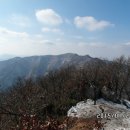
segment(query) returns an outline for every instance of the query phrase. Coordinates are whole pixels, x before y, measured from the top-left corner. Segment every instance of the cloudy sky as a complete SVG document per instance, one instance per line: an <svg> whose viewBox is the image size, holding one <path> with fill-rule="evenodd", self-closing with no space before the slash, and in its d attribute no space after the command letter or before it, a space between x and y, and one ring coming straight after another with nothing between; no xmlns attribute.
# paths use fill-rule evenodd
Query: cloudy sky
<svg viewBox="0 0 130 130"><path fill-rule="evenodd" d="M89 54L94 57L114 58L123 55L130 56L130 1L128 0L0 0L0 55L7 54L19 56L43 55L52 54L59 54L71 52L72 53L77 53L81 55Z"/></svg>

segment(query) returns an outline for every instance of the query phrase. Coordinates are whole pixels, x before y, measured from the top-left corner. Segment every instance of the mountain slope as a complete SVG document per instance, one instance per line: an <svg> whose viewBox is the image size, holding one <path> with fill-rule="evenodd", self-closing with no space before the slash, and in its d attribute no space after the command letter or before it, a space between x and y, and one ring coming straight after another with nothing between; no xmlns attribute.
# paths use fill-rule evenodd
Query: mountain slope
<svg viewBox="0 0 130 130"><path fill-rule="evenodd" d="M5 88L12 85L15 80L19 77L22 77L27 78L31 77L36 78L34 77L40 76L45 74L49 71L55 69L57 69L66 65L74 65L81 66L87 62L92 62L98 60L97 58L93 58L88 55L84 56L80 56L76 54L68 53L67 54L57 55L53 55L39 56L23 57L25 58L16 57L8 60L2 61L0 61L0 84L2 88Z"/></svg>

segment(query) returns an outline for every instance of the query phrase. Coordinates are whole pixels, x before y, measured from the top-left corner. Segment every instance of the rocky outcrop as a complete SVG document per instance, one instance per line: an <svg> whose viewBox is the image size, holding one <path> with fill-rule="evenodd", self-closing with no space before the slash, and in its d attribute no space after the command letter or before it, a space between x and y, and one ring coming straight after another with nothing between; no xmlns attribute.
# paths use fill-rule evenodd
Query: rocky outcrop
<svg viewBox="0 0 130 130"><path fill-rule="evenodd" d="M71 117L76 117L81 118L79 117L83 118L87 118L92 117L100 113L101 113L101 109L96 105L93 104L95 103L91 100L86 100L88 101L82 101L76 104L76 106L73 106L68 112L68 116Z"/></svg>
<svg viewBox="0 0 130 130"><path fill-rule="evenodd" d="M108 87L104 86L103 86L101 90L102 96L103 97L106 99L111 100L116 102L118 100L116 98L118 97L115 97L115 92L109 89Z"/></svg>
<svg viewBox="0 0 130 130"><path fill-rule="evenodd" d="M123 99L122 104L118 104L108 101L103 100L105 99L101 99L97 100L97 104L95 105L94 106L94 101L90 99L86 100L88 101L82 101L78 103L69 110L67 115L69 116L67 117L75 117L87 119L95 117L100 120L101 120L102 124L104 124L103 128L105 129L103 130L130 130L130 108L129 110L130 102L126 100L124 100Z"/></svg>

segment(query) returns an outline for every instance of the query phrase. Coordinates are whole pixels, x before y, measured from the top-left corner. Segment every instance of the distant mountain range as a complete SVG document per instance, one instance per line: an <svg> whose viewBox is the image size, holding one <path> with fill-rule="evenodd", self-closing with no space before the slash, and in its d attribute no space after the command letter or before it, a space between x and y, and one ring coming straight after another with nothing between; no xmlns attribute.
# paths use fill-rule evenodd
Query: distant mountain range
<svg viewBox="0 0 130 130"><path fill-rule="evenodd" d="M35 56L20 58L22 57L17 57L10 59L2 61L0 61L0 82L1 88L6 88L12 85L14 82L18 77L27 78L33 77L34 78L39 76L44 75L49 71L55 69L57 69L66 65L76 65L81 66L87 62L91 62L100 59L90 57L89 55L81 56L76 54L70 53L65 53L67 54L57 55L51 55L39 56Z"/></svg>
<svg viewBox="0 0 130 130"><path fill-rule="evenodd" d="M0 55L0 61L2 61L10 59L16 57L15 55L3 54L4 55Z"/></svg>

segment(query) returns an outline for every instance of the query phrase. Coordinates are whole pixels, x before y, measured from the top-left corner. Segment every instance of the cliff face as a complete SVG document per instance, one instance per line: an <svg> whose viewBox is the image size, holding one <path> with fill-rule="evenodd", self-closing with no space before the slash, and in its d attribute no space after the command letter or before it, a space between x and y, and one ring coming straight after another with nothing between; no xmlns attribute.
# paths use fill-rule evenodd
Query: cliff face
<svg viewBox="0 0 130 130"><path fill-rule="evenodd" d="M94 118L102 122L100 123L103 124L103 128L106 130L116 130L114 129L123 130L130 130L130 109L128 107L130 104L130 102L126 100L124 100L123 99L122 104L117 104L112 102L106 101L103 99L101 99L97 100L97 104L95 106L94 103L92 100L88 99L87 101L82 101L76 104L76 106L73 106L68 112L68 117L76 117L80 119L90 119Z"/></svg>

